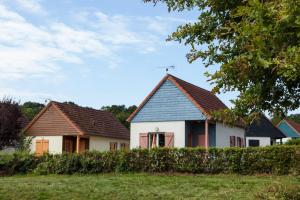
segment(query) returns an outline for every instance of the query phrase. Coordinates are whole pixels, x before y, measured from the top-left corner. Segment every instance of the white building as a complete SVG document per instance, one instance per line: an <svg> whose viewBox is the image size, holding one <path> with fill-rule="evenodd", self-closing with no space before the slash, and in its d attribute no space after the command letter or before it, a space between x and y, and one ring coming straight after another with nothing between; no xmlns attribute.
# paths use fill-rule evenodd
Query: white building
<svg viewBox="0 0 300 200"><path fill-rule="evenodd" d="M259 119L255 121L247 128L246 133L246 145L256 147L260 146L260 147L273 145L276 144L276 141L282 141L282 139L286 137L283 132L274 125L273 124L269 119L262 114Z"/></svg>

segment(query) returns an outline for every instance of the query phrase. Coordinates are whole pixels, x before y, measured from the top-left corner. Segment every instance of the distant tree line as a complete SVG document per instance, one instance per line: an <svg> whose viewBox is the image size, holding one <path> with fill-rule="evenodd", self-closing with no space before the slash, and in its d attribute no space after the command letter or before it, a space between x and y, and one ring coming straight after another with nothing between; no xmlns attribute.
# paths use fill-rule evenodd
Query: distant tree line
<svg viewBox="0 0 300 200"><path fill-rule="evenodd" d="M103 110L105 110L112 113L123 125L129 129L130 127L130 123L126 121L129 116L135 111L137 107L135 105L127 107L124 105L113 105L111 106L104 106L100 109Z"/></svg>

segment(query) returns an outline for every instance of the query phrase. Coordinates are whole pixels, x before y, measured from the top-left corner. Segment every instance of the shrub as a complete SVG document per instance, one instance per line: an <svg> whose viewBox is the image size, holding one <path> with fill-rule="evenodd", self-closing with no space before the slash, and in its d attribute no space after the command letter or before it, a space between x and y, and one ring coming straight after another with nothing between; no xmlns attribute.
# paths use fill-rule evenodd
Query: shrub
<svg viewBox="0 0 300 200"><path fill-rule="evenodd" d="M36 167L39 162L40 162L40 158L38 158L31 154L22 152L17 152L13 154L1 154L0 157L0 175L11 175L17 173L29 173L33 171Z"/></svg>
<svg viewBox="0 0 300 200"><path fill-rule="evenodd" d="M289 145L300 145L300 138L296 138L298 139L291 139L289 140L284 144Z"/></svg>
<svg viewBox="0 0 300 200"><path fill-rule="evenodd" d="M87 152L80 154L43 155L42 157L36 157L30 154L0 155L0 174L29 173L33 171L38 174L71 174L78 173L87 174L117 172L138 172L163 173L167 172L190 173L205 173L209 174L220 173L253 174L261 173L274 174L300 174L300 147L283 145L281 146L275 146L260 148L211 148L207 150L203 148L157 148L149 150L145 149L135 149L128 151L98 152Z"/></svg>

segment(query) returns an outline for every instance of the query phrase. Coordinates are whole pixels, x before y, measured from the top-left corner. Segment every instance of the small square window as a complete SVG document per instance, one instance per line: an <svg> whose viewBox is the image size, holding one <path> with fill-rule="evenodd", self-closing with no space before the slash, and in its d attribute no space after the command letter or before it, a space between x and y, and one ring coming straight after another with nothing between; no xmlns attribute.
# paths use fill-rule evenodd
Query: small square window
<svg viewBox="0 0 300 200"><path fill-rule="evenodd" d="M249 140L249 146L252 147L259 147L260 145L260 141L258 140Z"/></svg>

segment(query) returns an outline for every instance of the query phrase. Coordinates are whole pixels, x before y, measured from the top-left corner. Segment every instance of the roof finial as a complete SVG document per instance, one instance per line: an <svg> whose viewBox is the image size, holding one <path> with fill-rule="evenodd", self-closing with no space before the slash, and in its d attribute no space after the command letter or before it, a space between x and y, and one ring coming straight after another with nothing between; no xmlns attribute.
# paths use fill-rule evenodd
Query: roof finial
<svg viewBox="0 0 300 200"><path fill-rule="evenodd" d="M168 66L161 66L157 68L164 68L166 72L167 75L169 71L171 69L175 70L173 69L175 69L175 65L172 65Z"/></svg>

